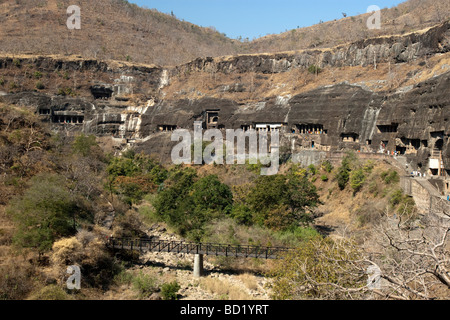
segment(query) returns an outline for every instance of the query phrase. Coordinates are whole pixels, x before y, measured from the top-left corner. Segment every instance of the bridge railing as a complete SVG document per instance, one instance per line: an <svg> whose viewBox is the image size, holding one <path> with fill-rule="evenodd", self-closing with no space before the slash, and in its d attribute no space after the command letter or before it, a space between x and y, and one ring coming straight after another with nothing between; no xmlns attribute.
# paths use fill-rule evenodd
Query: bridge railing
<svg viewBox="0 0 450 320"><path fill-rule="evenodd" d="M199 254L233 257L248 257L268 259L275 259L284 253L289 252L292 248L280 247L267 247L251 245L236 245L212 243L192 243L181 241L158 240L150 239L115 238L114 238L109 238L107 245L115 249L163 252L176 253Z"/></svg>

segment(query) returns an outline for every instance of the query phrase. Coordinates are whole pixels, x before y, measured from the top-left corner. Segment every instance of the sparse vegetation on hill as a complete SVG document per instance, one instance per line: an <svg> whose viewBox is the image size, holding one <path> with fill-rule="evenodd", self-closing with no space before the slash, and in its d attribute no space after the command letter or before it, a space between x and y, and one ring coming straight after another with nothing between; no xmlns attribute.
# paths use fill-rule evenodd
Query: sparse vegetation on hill
<svg viewBox="0 0 450 320"><path fill-rule="evenodd" d="M432 26L450 18L450 4L431 0L410 0L396 7L382 10L383 30L368 31L365 25L366 15L350 17L251 41L232 40L211 28L202 28L155 10L141 8L123 0L76 1L60 0L5 0L0 5L0 49L10 57L1 58L0 95L8 94L0 104L0 299L92 299L119 298L171 300L185 298L251 299L257 297L280 299L438 299L448 298L449 272L447 214L437 223L419 214L413 198L402 192L400 172L387 161L364 160L355 152L349 150L340 163L327 161L302 167L293 162L290 146L281 148L281 168L276 176L260 176L262 164L228 165L165 165L131 147L135 137L166 138L164 130L179 127L164 117L156 126L152 113L134 111L142 106L151 111L181 104L191 107L190 102L207 97L201 104L191 106L200 114L217 102L227 102L220 115L219 128L230 104L245 115L256 110L266 118L271 118L270 107L308 109L300 103L290 105L285 101L304 99L298 95L321 87L313 106L323 100L328 85L347 111L354 108L351 100L364 88L373 93L396 92L400 97L410 87L418 91L446 87L440 84L422 82L449 71L448 39L438 44L444 49L434 56L424 54L405 63L382 62L366 65L323 66L313 61L279 73L271 70L278 61L268 54L261 61L252 53L311 48L323 53L322 48L394 34L403 34ZM109 236L139 238L151 236L196 242L265 246L283 246L297 249L280 261L206 256L210 272L231 271L228 278L216 276L189 283L182 274L192 269L191 257L181 253L170 257L148 253L145 261L134 251L110 251L104 243ZM85 116L73 128L88 128L92 123L82 103L90 104L106 118L110 109L116 109L112 120L95 123L96 128L111 126L116 138L109 141L106 131L102 137L49 128L65 127L64 120L52 118L68 111L61 107L68 101L77 106L76 112ZM120 83L117 74L129 74L132 84L123 85L133 93L93 100L92 82ZM69 31L66 27L66 9L71 3L82 7L82 29ZM70 291L65 286L67 265L78 265L82 273L82 290ZM380 269L385 286L377 292L366 286L370 266ZM250 53L250 55L197 60L167 71L149 64L178 65L198 57ZM28 106L28 96L57 103L49 109ZM132 133L122 118L135 115L140 122L141 131ZM214 68L235 61L243 65L238 73ZM112 145L121 138L130 144L120 154ZM426 114L442 107L420 102ZM136 146L151 149L150 139ZM267 67L255 72L253 66L266 63ZM351 141L343 141L340 136L339 145L354 146ZM340 96L343 86L349 95ZM56 54L50 57L37 57L41 54ZM187 122L200 116L191 114ZM379 143L368 139L367 145ZM238 272L256 273L249 276Z"/></svg>
<svg viewBox="0 0 450 320"><path fill-rule="evenodd" d="M372 230L391 231L378 228L389 219L401 218L396 237L421 223L412 199L399 191L399 176L396 170L385 164L360 160L355 153L348 153L340 165L332 165L329 161L303 168L287 161L278 175L263 177L250 165L174 167L164 167L151 158L130 150L119 156L105 155L92 136L79 135L71 137L51 133L25 109L3 105L0 110L2 187L2 214L0 270L1 299L90 299L129 288L131 298L145 299L158 297L162 299L179 299L187 289L178 277L163 277L156 271L143 273L132 269L136 255L124 253L114 255L106 249L104 241L106 235L137 237L146 236L145 230L156 223L162 223L179 236L196 241L293 247L299 250L281 265L268 263L254 259L245 263L231 258L217 258L208 260L220 269L265 272L272 282L272 298L281 299L311 298L330 299L367 297L365 265L359 265L360 258L371 253L372 248L366 248L359 244L373 236ZM233 284L225 284L218 280L204 280L196 288L223 298L248 297ZM73 264L80 266L83 275L82 290L71 292L64 287L65 268ZM353 232L353 239L340 240L320 226L332 225L336 228L346 227ZM393 255L387 260L373 260L386 271L387 281L405 281L389 272L398 257ZM420 289L407 293L409 286L402 296L420 298L435 297L434 288L429 294ZM112 212L114 219L110 229L105 227L105 212ZM340 184L342 171L348 178L346 185ZM385 291L389 297L396 298L394 291ZM440 268L434 277L443 277ZM183 267L187 263L179 261L176 266ZM42 137L38 144L32 137ZM340 214L339 222L332 219ZM336 202L346 203L337 207Z"/></svg>
<svg viewBox="0 0 450 320"><path fill-rule="evenodd" d="M366 25L366 21L370 14L363 14L318 24L310 27L294 29L278 35L267 35L257 39L234 40L210 27L201 27L178 19L173 15L139 7L126 1L112 0L99 0L95 1L79 0L74 3L67 0L49 0L37 2L32 0L7 0L0 3L0 10L3 14L0 36L0 50L6 53L67 54L105 60L110 59L162 65L178 65L199 57L231 55L242 53L257 53L287 51L314 48L324 48L374 37L405 33L422 29L441 23L450 17L450 5L446 2L431 0L409 0L393 8L383 8L382 13L382 30L369 30ZM80 30L68 30L66 24L68 7L75 4L81 7L82 26ZM366 8L361 8L361 13L365 12Z"/></svg>

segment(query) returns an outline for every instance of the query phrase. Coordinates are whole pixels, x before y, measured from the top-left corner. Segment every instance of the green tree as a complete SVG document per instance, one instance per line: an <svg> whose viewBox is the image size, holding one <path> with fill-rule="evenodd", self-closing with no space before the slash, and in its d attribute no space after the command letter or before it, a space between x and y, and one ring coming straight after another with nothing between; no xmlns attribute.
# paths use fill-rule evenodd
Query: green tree
<svg viewBox="0 0 450 320"><path fill-rule="evenodd" d="M298 174L291 171L288 175L261 176L256 179L255 185L250 191L246 199L246 205L253 211L254 221L258 224L263 225L269 223L272 228L279 229L286 228L293 224L297 224L300 222L309 222L311 219L310 211L320 203L316 188L308 179L308 175ZM283 219L276 219L275 215L283 215ZM283 208L288 212L280 214ZM277 220L282 225L275 225Z"/></svg>
<svg viewBox="0 0 450 320"><path fill-rule="evenodd" d="M316 207L320 202L316 187L308 180L307 176L297 175L291 173L288 175L287 186L287 191L286 198L284 203L290 208L294 219L298 221L306 222L310 222L312 218L310 213L312 209Z"/></svg>
<svg viewBox="0 0 450 320"><path fill-rule="evenodd" d="M263 225L267 217L267 214L271 208L274 208L280 205L286 195L286 176L282 175L273 175L271 176L261 176L256 179L255 185L248 194L245 201L248 206L254 213L254 221L258 224Z"/></svg>
<svg viewBox="0 0 450 320"><path fill-rule="evenodd" d="M15 244L24 247L37 249L39 255L51 249L53 242L59 238L72 235L75 231L75 217L77 208L65 186L63 177L56 175L41 174L35 177L31 180L31 185L22 197L14 199L8 209L8 213L11 215L17 226L17 230L13 240Z"/></svg>
<svg viewBox="0 0 450 320"><path fill-rule="evenodd" d="M173 282L163 284L161 287L161 295L164 300L176 300L178 296L177 294L178 292L181 288L177 281L173 281Z"/></svg>
<svg viewBox="0 0 450 320"><path fill-rule="evenodd" d="M333 171L333 166L329 160L325 160L321 165L322 169L326 171L327 173L331 173L332 169Z"/></svg>
<svg viewBox="0 0 450 320"><path fill-rule="evenodd" d="M393 169L389 169L388 171L385 171L380 174L381 178L385 183L386 184L398 183L400 180L399 176L397 171Z"/></svg>
<svg viewBox="0 0 450 320"><path fill-rule="evenodd" d="M244 225L251 225L252 223L253 218L253 214L251 210L246 205L242 204L235 204L232 209L232 211L230 215L233 219L235 219L237 223Z"/></svg>
<svg viewBox="0 0 450 320"><path fill-rule="evenodd" d="M365 181L366 177L363 168L359 168L351 172L350 177L350 185L352 188L355 195L361 189Z"/></svg>
<svg viewBox="0 0 450 320"><path fill-rule="evenodd" d="M189 168L184 169L176 169L169 173L169 177L164 183L161 191L159 192L154 205L157 215L171 226L176 228L181 233L187 232L186 228L189 223L187 219L188 216L192 216L192 211L194 206L190 197L191 188L197 176L195 170Z"/></svg>
<svg viewBox="0 0 450 320"><path fill-rule="evenodd" d="M366 290L365 286L367 282L366 267L361 259L362 255L360 251L352 241L346 240L334 240L317 236L298 248L286 254L282 260L278 259L268 275L273 279L272 298L278 300L317 299L349 299L360 297Z"/></svg>
<svg viewBox="0 0 450 320"><path fill-rule="evenodd" d="M200 241L204 233L205 224L213 219L223 217L231 211L233 202L231 190L224 184L219 181L218 177L213 175L198 179L194 169L188 169L176 170L172 173L164 184L164 188L158 195L155 201L155 206L156 212L159 217L177 230L181 234L195 241Z"/></svg>
<svg viewBox="0 0 450 320"><path fill-rule="evenodd" d="M209 175L197 181L193 186L192 198L194 204L198 210L211 210L215 211L220 214L226 214L230 213L233 202L233 196L230 188L225 184L221 183L216 175Z"/></svg>
<svg viewBox="0 0 450 320"><path fill-rule="evenodd" d="M142 200L143 196L153 191L167 179L167 170L163 168L160 164L143 153L137 155L133 150L129 150L122 155L122 157L115 157L111 159L109 164L106 169L108 176L108 185L107 187L111 193L115 192L121 196L125 202L131 204Z"/></svg>
<svg viewBox="0 0 450 320"><path fill-rule="evenodd" d="M91 153L93 148L98 146L97 141L96 143L96 138L93 134L88 136L83 134L78 135L75 139L72 146L74 152L80 154L85 157L89 156Z"/></svg>
<svg viewBox="0 0 450 320"><path fill-rule="evenodd" d="M356 157L354 153L352 152L348 152L344 158L343 157L342 163L336 175L336 179L338 183L339 189L344 190L345 189L350 178L350 173L356 161Z"/></svg>

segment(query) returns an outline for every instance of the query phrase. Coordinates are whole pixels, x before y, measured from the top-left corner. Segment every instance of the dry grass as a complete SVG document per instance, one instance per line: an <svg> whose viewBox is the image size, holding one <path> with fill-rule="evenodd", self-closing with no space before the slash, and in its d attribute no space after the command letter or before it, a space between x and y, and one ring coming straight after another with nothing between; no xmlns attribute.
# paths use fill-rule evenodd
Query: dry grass
<svg viewBox="0 0 450 320"><path fill-rule="evenodd" d="M75 3L81 8L82 24L80 30L68 31L66 24L67 17L66 10L72 3L66 0L53 0L43 1L37 5L35 0L7 0L0 3L0 11L7 19L2 21L2 27L0 31L0 40L2 51L19 53L28 52L44 54L55 54L82 55L89 58L111 59L126 61L136 61L147 64L174 65L182 61L190 61L198 56L215 55L223 51L234 53L234 42L220 33L209 28L202 28L155 10L144 9L126 1L100 0L94 1L80 0Z"/></svg>
<svg viewBox="0 0 450 320"><path fill-rule="evenodd" d="M237 286L229 283L230 282L208 277L201 279L200 283L200 287L205 290L219 297L219 299L230 300L253 300L252 296L245 292L243 288Z"/></svg>
<svg viewBox="0 0 450 320"><path fill-rule="evenodd" d="M367 177L363 187L355 196L349 185L344 191L340 191L334 178L335 171L328 175L329 179L326 183L317 179L316 184L323 204L317 210L325 214L316 220L317 225L323 225L335 227L338 233L345 230L347 232L358 232L373 227L369 224L363 224L357 219L361 215L374 218L377 212L382 212L389 204L389 193L398 188L398 184L386 185L379 178L381 173L393 168L384 162L377 162L372 170L372 173L367 175ZM374 193L370 188L371 182L377 182L378 186L378 192Z"/></svg>
<svg viewBox="0 0 450 320"><path fill-rule="evenodd" d="M247 273L245 273L238 276L236 277L241 281L242 281L249 290L257 290L258 288L258 286L256 278L254 275Z"/></svg>

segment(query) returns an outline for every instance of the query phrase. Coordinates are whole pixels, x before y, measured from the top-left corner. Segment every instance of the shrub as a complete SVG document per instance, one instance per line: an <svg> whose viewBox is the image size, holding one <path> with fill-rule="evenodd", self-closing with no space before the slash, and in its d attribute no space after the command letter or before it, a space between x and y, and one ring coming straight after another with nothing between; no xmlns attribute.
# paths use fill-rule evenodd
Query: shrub
<svg viewBox="0 0 450 320"><path fill-rule="evenodd" d="M246 205L240 204L241 205L237 205L233 206L233 208L231 212L231 217L236 220L237 223L244 225L250 225L252 224L253 216L252 212Z"/></svg>
<svg viewBox="0 0 450 320"><path fill-rule="evenodd" d="M59 88L58 91L57 95L66 96L75 96L75 92L70 88Z"/></svg>
<svg viewBox="0 0 450 320"><path fill-rule="evenodd" d="M338 183L339 189L344 190L350 178L350 173L356 161L356 157L354 153L352 152L348 152L346 156L343 158L341 166L338 171L335 177Z"/></svg>
<svg viewBox="0 0 450 320"><path fill-rule="evenodd" d="M72 145L72 148L75 153L80 153L83 157L87 157L92 151L92 147L93 148L99 145L97 143L96 140L96 136L92 135L87 136L82 133L76 137Z"/></svg>
<svg viewBox="0 0 450 320"><path fill-rule="evenodd" d="M370 181L369 187L368 185L369 189L368 191L374 195L375 197L377 196L379 191L378 189L378 185L376 181L372 181L371 183Z"/></svg>
<svg viewBox="0 0 450 320"><path fill-rule="evenodd" d="M398 205L402 201L403 195L403 194L402 190L398 190L394 191L390 198L389 202L393 207Z"/></svg>
<svg viewBox="0 0 450 320"><path fill-rule="evenodd" d="M37 81L35 86L36 88L36 89L40 90L45 89L45 88L44 84L40 81Z"/></svg>
<svg viewBox="0 0 450 320"><path fill-rule="evenodd" d="M310 65L308 69L308 72L312 74L318 74L322 72L322 69L319 67L315 65Z"/></svg>
<svg viewBox="0 0 450 320"><path fill-rule="evenodd" d="M127 270L123 270L120 272L115 276L114 277L114 282L119 285L123 285L124 284L128 285L133 283L134 275L129 272L125 271Z"/></svg>
<svg viewBox="0 0 450 320"><path fill-rule="evenodd" d="M3 77L1 77L0 80L0 84L2 87L5 83L5 81Z"/></svg>
<svg viewBox="0 0 450 320"><path fill-rule="evenodd" d="M382 172L380 176L381 176L382 180L387 184L390 184L399 182L399 176L397 172L393 169L389 169L388 171Z"/></svg>
<svg viewBox="0 0 450 320"><path fill-rule="evenodd" d="M327 173L331 173L332 169L333 171L333 166L330 161L326 160L321 164L322 169L326 171Z"/></svg>
<svg viewBox="0 0 450 320"><path fill-rule="evenodd" d="M354 275L359 273L354 261L360 261L362 254L358 248L350 240L337 240L335 241L330 238L323 238L317 237L312 239L296 249L286 254L283 260L279 260L275 262L268 275L273 279L272 284L272 298L281 300L322 299L338 300L352 298L354 299L357 292L347 291L346 288L360 288L367 284L365 277Z"/></svg>
<svg viewBox="0 0 450 320"><path fill-rule="evenodd" d="M65 291L60 286L56 285L50 285L43 288L33 295L31 296L32 300L59 300L57 301L64 300L73 300L73 298Z"/></svg>
<svg viewBox="0 0 450 320"><path fill-rule="evenodd" d="M176 300L177 298L177 294L181 287L180 286L177 281L173 281L173 282L163 284L161 287L161 295L164 300Z"/></svg>
<svg viewBox="0 0 450 320"><path fill-rule="evenodd" d="M340 167L336 175L336 177L340 190L344 190L349 180L350 174L350 168L347 166L344 165Z"/></svg>
<svg viewBox="0 0 450 320"><path fill-rule="evenodd" d="M51 248L54 241L61 237L72 235L75 231L75 224L76 206L71 196L64 185L64 176L42 174L34 177L31 181L31 185L22 197L14 199L8 208L8 212L16 223L17 229L16 233L14 237L14 242L21 247L30 247L36 249L39 253L43 253Z"/></svg>
<svg viewBox="0 0 450 320"><path fill-rule="evenodd" d="M358 192L362 187L366 178L364 173L364 169L363 171L362 167L351 172L350 177L350 185L352 188L354 192L354 194Z"/></svg>
<svg viewBox="0 0 450 320"><path fill-rule="evenodd" d="M139 275L135 276L132 280L133 287L137 292L138 290L138 295L140 299L148 298L151 294L158 291L158 287L156 279L150 275L144 274L141 272Z"/></svg>
<svg viewBox="0 0 450 320"><path fill-rule="evenodd" d="M308 166L308 169L310 173L314 176L317 172L317 171L316 167L312 164Z"/></svg>
<svg viewBox="0 0 450 320"><path fill-rule="evenodd" d="M321 178L322 181L327 182L329 180L327 176L326 175L322 175Z"/></svg>
<svg viewBox="0 0 450 320"><path fill-rule="evenodd" d="M319 232L315 229L311 227L292 227L284 231L280 231L275 233L276 239L280 241L285 245L292 247L296 247L300 246L306 242L320 236Z"/></svg>
<svg viewBox="0 0 450 320"><path fill-rule="evenodd" d="M37 71L34 73L34 78L38 79L42 78L43 74L41 72Z"/></svg>
<svg viewBox="0 0 450 320"><path fill-rule="evenodd" d="M414 214L415 207L415 203L413 199L407 195L404 195L402 189L401 191L400 189L393 192L389 200L389 202L393 208L396 208L396 212L400 214L401 215L406 215L411 216L411 214Z"/></svg>
<svg viewBox="0 0 450 320"><path fill-rule="evenodd" d="M11 82L9 86L10 90L12 90L18 88L18 84L15 82Z"/></svg>
<svg viewBox="0 0 450 320"><path fill-rule="evenodd" d="M363 171L369 174L371 173L375 165L374 162L375 161L369 160L364 164L363 169L365 170Z"/></svg>
<svg viewBox="0 0 450 320"><path fill-rule="evenodd" d="M24 299L29 292L33 289L33 281L34 271L33 267L30 263L26 262L22 262L18 263L17 259L11 259L6 262L3 262L0 266L0 300L19 300Z"/></svg>
<svg viewBox="0 0 450 320"><path fill-rule="evenodd" d="M79 256L83 249L83 247L76 237L69 238L65 238L58 241L53 244L52 250L52 254L51 259L54 264L59 265L71 265L77 262L80 258Z"/></svg>

